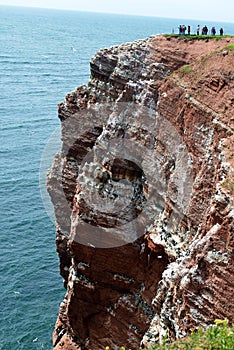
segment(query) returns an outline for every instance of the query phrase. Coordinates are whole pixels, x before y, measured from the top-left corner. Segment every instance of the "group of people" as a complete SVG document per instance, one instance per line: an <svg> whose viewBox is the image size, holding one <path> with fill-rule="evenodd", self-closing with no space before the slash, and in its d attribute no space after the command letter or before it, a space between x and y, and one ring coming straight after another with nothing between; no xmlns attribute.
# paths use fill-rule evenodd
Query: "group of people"
<svg viewBox="0 0 234 350"><path fill-rule="evenodd" d="M191 28L189 24L187 28L186 25L179 25L178 30L179 28L179 34L181 35L185 35L187 29L187 35L190 35L191 33ZM196 34L199 36L201 31L201 35L207 35L209 30L208 29L206 25L205 25L201 30L200 25L198 25L196 30ZM216 30L214 26L212 26L210 30L210 34L214 36L215 34L216 36ZM220 31L220 36L223 36L224 30L223 32L223 28L220 28L219 33Z"/></svg>
<svg viewBox="0 0 234 350"><path fill-rule="evenodd" d="M202 26L201 33L203 35L207 35L208 33L208 29L206 25L203 28ZM216 30L214 26L212 26L210 30L210 34L214 36L215 34L216 36ZM224 30L223 32L223 28L220 28L219 33L220 31L220 36L223 36ZM200 33L200 25L198 25L197 30L197 35L201 34Z"/></svg>
<svg viewBox="0 0 234 350"><path fill-rule="evenodd" d="M179 25L178 30L179 28L179 34L181 35L185 35L186 33L187 28L188 30L188 35L190 35L190 31L191 29L190 25L188 25L188 29L185 25Z"/></svg>

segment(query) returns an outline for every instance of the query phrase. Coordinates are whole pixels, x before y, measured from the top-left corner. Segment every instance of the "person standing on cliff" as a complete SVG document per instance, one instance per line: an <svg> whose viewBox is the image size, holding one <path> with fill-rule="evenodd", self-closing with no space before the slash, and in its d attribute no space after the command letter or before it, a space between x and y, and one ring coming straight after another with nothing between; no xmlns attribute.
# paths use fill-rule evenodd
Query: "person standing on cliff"
<svg viewBox="0 0 234 350"><path fill-rule="evenodd" d="M197 35L199 35L200 29L200 25L198 25L197 28Z"/></svg>
<svg viewBox="0 0 234 350"><path fill-rule="evenodd" d="M213 35L213 37L216 33L215 27L212 27L211 30L211 35Z"/></svg>
<svg viewBox="0 0 234 350"><path fill-rule="evenodd" d="M223 28L220 28L220 36L223 36Z"/></svg>
<svg viewBox="0 0 234 350"><path fill-rule="evenodd" d="M190 37L190 33L191 29L190 25L188 25L188 34Z"/></svg>

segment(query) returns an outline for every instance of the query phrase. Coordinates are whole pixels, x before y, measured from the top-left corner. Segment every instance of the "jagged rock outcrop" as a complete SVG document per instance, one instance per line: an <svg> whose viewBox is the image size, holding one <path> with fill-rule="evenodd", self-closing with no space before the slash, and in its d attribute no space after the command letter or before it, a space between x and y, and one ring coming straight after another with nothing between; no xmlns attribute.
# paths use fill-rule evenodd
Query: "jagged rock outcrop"
<svg viewBox="0 0 234 350"><path fill-rule="evenodd" d="M48 174L47 187L54 205L57 224L56 242L60 260L60 270L64 280L67 293L61 305L53 337L54 349L104 349L106 345L115 350L122 345L133 349L160 341L167 330L172 340L187 335L191 329L201 325L205 327L215 319L227 317L232 323L234 312L232 298L234 280L233 276L234 186L233 168L234 158L234 127L233 104L234 80L233 51L230 45L234 43L233 37L206 41L158 36L101 50L91 59L91 76L87 86L82 86L66 96L65 101L59 105L62 135L62 149L60 154L55 156L52 168Z"/></svg>

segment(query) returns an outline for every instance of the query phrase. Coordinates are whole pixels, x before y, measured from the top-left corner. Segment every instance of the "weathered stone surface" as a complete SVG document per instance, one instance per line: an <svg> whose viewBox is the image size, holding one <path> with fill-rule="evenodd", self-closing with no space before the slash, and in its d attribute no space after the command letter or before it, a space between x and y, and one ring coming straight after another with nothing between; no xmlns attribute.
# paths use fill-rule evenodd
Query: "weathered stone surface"
<svg viewBox="0 0 234 350"><path fill-rule="evenodd" d="M234 180L233 176L234 128L233 105L234 79L233 52L225 46L234 42L232 38L207 41L187 40L157 36L152 38L101 50L91 59L91 78L88 84L67 95L64 102L59 105L59 117L61 121L63 142L61 154L56 156L51 170L48 175L48 189L54 205L57 224L56 242L60 260L60 268L67 290L65 298L61 305L53 337L54 349L101 349L108 345L113 350L123 345L134 350L160 340L168 330L172 340L187 335L191 329L201 325L205 327L215 319L227 317L232 323L234 312L232 298L234 282L233 258L234 204Z"/></svg>

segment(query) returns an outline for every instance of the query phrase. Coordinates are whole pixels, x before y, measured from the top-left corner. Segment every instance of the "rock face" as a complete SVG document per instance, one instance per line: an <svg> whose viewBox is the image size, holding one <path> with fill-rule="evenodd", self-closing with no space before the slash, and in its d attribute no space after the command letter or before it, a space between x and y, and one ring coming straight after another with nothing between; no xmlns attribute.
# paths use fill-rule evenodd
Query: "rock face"
<svg viewBox="0 0 234 350"><path fill-rule="evenodd" d="M233 323L234 308L232 300L234 283L233 251L234 239L234 177L233 173L234 157L234 64L233 38L205 41L157 36L150 38L99 51L91 60L91 77L87 86L81 86L67 96L58 109L62 132L62 149L60 154L55 156L52 168L48 174L47 185L54 207L56 218L56 241L60 262L60 270L67 292L61 305L53 337L54 349L103 349L107 346L117 350L121 345L133 350L160 341L167 330L172 340L183 337L200 325L205 327L216 318L227 318Z"/></svg>

